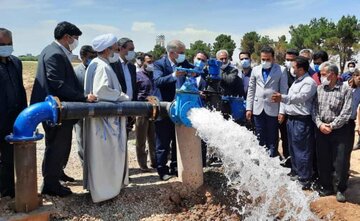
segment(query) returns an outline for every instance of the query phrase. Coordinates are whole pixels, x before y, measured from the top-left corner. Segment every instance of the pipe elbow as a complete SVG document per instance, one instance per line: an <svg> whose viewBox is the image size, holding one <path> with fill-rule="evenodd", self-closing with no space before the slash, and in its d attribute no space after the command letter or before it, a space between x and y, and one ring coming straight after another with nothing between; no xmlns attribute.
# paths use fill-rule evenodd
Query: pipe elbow
<svg viewBox="0 0 360 221"><path fill-rule="evenodd" d="M36 103L28 107L22 111L16 119L13 128L13 133L5 137L8 142L17 142L34 141L39 140L43 138L43 134L40 134L35 130L39 123L47 121L51 124L56 124L58 117L58 104L53 96L47 96L44 102Z"/></svg>

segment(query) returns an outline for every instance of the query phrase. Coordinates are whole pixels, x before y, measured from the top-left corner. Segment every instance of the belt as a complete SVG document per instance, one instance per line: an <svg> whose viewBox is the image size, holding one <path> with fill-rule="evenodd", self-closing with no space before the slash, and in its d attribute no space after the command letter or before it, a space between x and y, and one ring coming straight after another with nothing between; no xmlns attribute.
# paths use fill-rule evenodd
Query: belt
<svg viewBox="0 0 360 221"><path fill-rule="evenodd" d="M291 120L298 120L311 119L311 115L287 115L287 118Z"/></svg>

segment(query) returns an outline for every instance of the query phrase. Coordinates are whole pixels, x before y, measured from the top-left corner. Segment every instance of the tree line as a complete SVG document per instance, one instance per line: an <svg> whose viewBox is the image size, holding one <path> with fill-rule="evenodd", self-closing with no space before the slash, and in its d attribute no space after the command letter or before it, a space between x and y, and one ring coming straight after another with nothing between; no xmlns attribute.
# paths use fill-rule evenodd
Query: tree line
<svg viewBox="0 0 360 221"><path fill-rule="evenodd" d="M324 17L312 19L308 24L301 24L289 27L289 33L291 37L290 41L283 35L274 40L267 36L262 36L255 31L245 33L240 41L240 50L249 51L252 55L253 62L260 62L260 51L263 46L267 45L273 47L276 53L275 56L278 63L283 64L286 50L290 48L300 50L306 48L316 51L321 49L326 51L331 55L338 55L341 72L343 72L346 62L352 59L352 57L360 51L360 25L359 21L355 15L342 16L336 23ZM230 35L221 34L215 38L215 42L212 44L200 40L190 43L190 47L186 51L186 58L191 61L199 50L207 53L211 56L215 56L216 52L221 49L226 49L229 53L231 58L237 45ZM167 50L159 45L155 45L152 51L147 52L153 55L155 59L160 58ZM20 60L37 60L37 56L20 56Z"/></svg>
<svg viewBox="0 0 360 221"><path fill-rule="evenodd" d="M286 50L290 48L300 50L306 48L312 49L313 51L322 50L326 51L331 55L338 55L339 59L341 72L343 72L346 62L352 59L352 57L360 51L360 23L355 15L342 16L336 23L324 17L312 19L308 24L300 24L296 26L293 25L289 27L289 33L291 37L290 41L287 40L285 35L280 36L277 40L270 39L270 36L262 36L254 31L245 33L240 41L240 50L248 51L252 54L252 58L255 62L259 62L260 58L260 51L263 46L267 45L273 47L276 53L276 61L283 64ZM231 57L236 46L235 42L230 35L220 34L212 45L201 40L191 43L189 49L186 50L186 57L191 61L198 50L204 51L213 57L219 49L227 49ZM154 49L150 52L156 59L161 57L166 52L165 48L155 44Z"/></svg>

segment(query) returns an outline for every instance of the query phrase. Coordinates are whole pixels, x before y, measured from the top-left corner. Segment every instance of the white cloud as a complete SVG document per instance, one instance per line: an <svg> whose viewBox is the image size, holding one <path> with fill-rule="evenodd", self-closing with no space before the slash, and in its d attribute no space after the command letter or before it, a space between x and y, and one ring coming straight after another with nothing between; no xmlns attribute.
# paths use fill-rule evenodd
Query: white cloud
<svg viewBox="0 0 360 221"><path fill-rule="evenodd" d="M48 6L50 5L45 2L47 1L39 0L30 1L26 0L13 0L9 1L1 1L1 10L7 10L22 9L26 9L35 8L42 5L43 4Z"/></svg>
<svg viewBox="0 0 360 221"><path fill-rule="evenodd" d="M139 32L143 32L154 33L155 31L155 24L152 22L133 22L133 24L131 28L132 31Z"/></svg>
<svg viewBox="0 0 360 221"><path fill-rule="evenodd" d="M258 33L262 36L268 36L272 39L277 41L279 36L285 35L287 40L289 41L291 36L289 32L289 29L290 25L282 25L280 26L276 26L268 28L257 30Z"/></svg>
<svg viewBox="0 0 360 221"><path fill-rule="evenodd" d="M302 8L310 7L314 2L318 2L318 0L280 0L271 3L277 6L285 7L289 9L304 9Z"/></svg>

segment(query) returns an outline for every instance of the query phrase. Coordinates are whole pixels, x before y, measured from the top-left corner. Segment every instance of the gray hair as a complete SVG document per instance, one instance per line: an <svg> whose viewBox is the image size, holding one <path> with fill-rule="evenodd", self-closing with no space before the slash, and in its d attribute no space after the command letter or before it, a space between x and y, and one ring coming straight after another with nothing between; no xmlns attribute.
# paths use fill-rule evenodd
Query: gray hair
<svg viewBox="0 0 360 221"><path fill-rule="evenodd" d="M228 58L229 56L229 54L227 50L223 49L222 49L216 52L216 59L221 53L225 53L227 56Z"/></svg>
<svg viewBox="0 0 360 221"><path fill-rule="evenodd" d="M5 28L1 28L0 26L0 33L2 33L11 39L12 39L12 32Z"/></svg>
<svg viewBox="0 0 360 221"><path fill-rule="evenodd" d="M327 68L326 72L328 73L331 72L335 73L337 76L339 72L338 66L337 68L337 65L327 61L327 62L322 63L320 66L320 70L324 69L322 68Z"/></svg>
<svg viewBox="0 0 360 221"><path fill-rule="evenodd" d="M179 40L172 40L169 42L168 43L166 47L166 51L168 52L172 52L176 51L181 48L185 48L185 44Z"/></svg>

